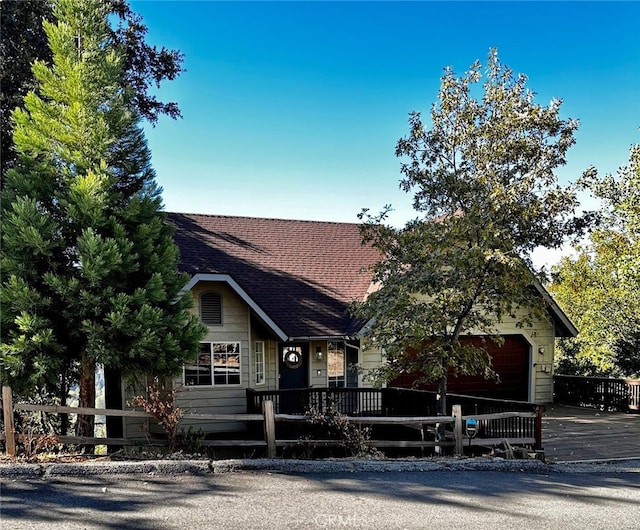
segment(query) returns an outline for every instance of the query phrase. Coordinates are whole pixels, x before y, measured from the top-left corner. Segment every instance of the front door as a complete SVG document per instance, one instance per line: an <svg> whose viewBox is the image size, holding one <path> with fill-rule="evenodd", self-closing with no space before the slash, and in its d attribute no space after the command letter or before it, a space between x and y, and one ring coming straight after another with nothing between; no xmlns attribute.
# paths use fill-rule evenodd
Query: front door
<svg viewBox="0 0 640 530"><path fill-rule="evenodd" d="M288 345L280 345L279 356L279 375L280 373L279 387L281 390L298 388L308 388L308 373L309 365L308 344L290 344Z"/></svg>
<svg viewBox="0 0 640 530"><path fill-rule="evenodd" d="M309 367L308 350L308 344L290 344L286 345L280 345L279 354L279 388L286 391L279 394L278 412L286 414L298 414L305 413L308 404L307 401L308 395L304 392L298 392L293 389L302 389L308 387L308 371Z"/></svg>

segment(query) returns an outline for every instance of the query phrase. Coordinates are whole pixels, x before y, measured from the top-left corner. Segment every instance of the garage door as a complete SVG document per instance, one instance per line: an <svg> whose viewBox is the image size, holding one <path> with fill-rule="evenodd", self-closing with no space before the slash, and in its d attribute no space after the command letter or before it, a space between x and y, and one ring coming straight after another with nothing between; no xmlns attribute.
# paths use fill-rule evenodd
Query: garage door
<svg viewBox="0 0 640 530"><path fill-rule="evenodd" d="M530 347L521 335L505 335L503 346L498 346L495 342L488 340L483 343L481 339L476 337L466 337L464 340L486 348L491 355L494 369L500 376L500 382L486 380L481 376L462 376L456 377L450 376L448 382L448 392L453 393L473 395L502 399L510 399L524 401L528 401L529 375L529 369L530 365L529 356ZM400 376L388 386L411 388L418 376L410 374ZM416 388L428 390L437 390L437 383L426 385L421 385Z"/></svg>

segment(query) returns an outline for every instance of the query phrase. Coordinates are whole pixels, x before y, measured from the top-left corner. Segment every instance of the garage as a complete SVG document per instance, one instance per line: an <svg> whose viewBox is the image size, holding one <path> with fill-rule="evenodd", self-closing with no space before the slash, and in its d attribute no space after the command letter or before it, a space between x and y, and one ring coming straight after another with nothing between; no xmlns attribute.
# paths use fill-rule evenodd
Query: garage
<svg viewBox="0 0 640 530"><path fill-rule="evenodd" d="M528 401L530 370L530 346L521 335L504 335L504 344L500 345L491 340L482 341L481 337L465 337L463 341L471 342L478 346L486 348L492 357L493 367L500 377L500 381L487 380L480 376L462 376L456 377L450 376L448 382L448 392L501 399ZM393 381L388 385L393 387L412 388L417 376L413 374L404 374ZM437 383L426 385L420 385L415 388L437 391Z"/></svg>

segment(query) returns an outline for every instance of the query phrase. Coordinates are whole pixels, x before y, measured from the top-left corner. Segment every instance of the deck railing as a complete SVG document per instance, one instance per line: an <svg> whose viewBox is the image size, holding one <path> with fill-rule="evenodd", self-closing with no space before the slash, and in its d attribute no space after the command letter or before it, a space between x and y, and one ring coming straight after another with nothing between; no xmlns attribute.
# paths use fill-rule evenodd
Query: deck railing
<svg viewBox="0 0 640 530"><path fill-rule="evenodd" d="M569 405L597 408L610 411L640 412L640 379L623 379L558 375L554 375L554 402Z"/></svg>
<svg viewBox="0 0 640 530"><path fill-rule="evenodd" d="M311 406L323 413L331 403L336 410L350 416L418 417L423 416L437 416L437 392L400 388L329 388L323 387L286 390L276 390L258 391L247 388L247 412L251 414L260 411L263 401L273 401L276 414L304 414ZM447 416L452 415L452 405L460 405L462 415L466 417L493 415L490 420L479 420L477 437L481 439L520 438L528 438L535 439L535 448L542 448L542 415L545 407L535 403L514 401L455 394L447 394ZM501 417L500 415L509 412L531 413L530 415Z"/></svg>
<svg viewBox="0 0 640 530"><path fill-rule="evenodd" d="M378 416L383 415L383 397L378 389L364 388L334 388L322 387L285 390L274 390L258 391L251 389L247 389L247 413L258 413L262 408L262 402L268 400L273 402L276 413L281 414L304 414L310 407L322 413L331 405L340 412L352 416Z"/></svg>

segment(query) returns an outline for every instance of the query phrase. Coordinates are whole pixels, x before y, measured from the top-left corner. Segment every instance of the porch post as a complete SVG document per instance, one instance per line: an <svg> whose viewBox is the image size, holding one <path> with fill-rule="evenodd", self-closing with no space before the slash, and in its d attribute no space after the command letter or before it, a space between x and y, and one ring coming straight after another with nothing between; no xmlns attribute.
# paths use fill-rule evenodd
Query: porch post
<svg viewBox="0 0 640 530"><path fill-rule="evenodd" d="M463 445L462 422L462 414L461 405L452 405L452 415L454 418L454 430L455 450L455 454L458 456L463 455Z"/></svg>

